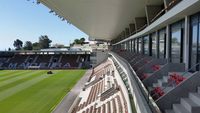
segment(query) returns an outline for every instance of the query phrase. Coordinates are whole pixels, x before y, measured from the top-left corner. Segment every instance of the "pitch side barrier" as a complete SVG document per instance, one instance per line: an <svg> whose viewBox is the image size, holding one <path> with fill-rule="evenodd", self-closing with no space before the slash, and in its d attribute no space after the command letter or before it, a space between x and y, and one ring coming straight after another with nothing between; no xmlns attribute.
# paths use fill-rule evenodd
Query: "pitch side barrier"
<svg viewBox="0 0 200 113"><path fill-rule="evenodd" d="M123 69L126 73L129 80L129 84L131 92L131 94L133 97L134 102L137 113L162 113L157 105L150 95L141 81L138 77L136 73L131 66L128 61L127 61L123 58L116 54L112 52L108 53L114 58Z"/></svg>
<svg viewBox="0 0 200 113"><path fill-rule="evenodd" d="M7 55L5 56L18 54L21 55L45 55L45 54L49 55L64 54L70 54L68 55L73 54L91 54L91 52L89 51L46 51L35 50L31 51L0 51L0 56L4 56Z"/></svg>

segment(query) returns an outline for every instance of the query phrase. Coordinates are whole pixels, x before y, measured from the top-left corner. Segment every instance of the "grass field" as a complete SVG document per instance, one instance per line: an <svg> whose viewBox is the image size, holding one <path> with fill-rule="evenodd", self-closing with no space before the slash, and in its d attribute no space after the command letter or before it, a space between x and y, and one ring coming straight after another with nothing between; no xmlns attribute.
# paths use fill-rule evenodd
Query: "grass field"
<svg viewBox="0 0 200 113"><path fill-rule="evenodd" d="M76 83L84 74L86 70L53 70L54 74L50 75L46 75L47 71L45 70L12 70L14 71L8 70L3 70L5 71L0 71L0 113L50 113L62 99L70 90Z"/></svg>

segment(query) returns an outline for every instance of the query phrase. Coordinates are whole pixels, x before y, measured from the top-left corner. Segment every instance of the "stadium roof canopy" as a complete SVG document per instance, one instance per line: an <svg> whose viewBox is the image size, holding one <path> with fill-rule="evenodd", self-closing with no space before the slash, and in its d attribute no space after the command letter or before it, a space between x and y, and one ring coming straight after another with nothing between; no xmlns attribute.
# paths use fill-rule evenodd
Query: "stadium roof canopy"
<svg viewBox="0 0 200 113"><path fill-rule="evenodd" d="M95 39L104 40L110 40L116 37L127 27L128 27L130 23L134 23L135 16L136 17L145 17L145 6L148 5L159 5L163 3L163 0L39 0L40 2L48 7L59 15L63 17L71 23L77 27L91 37Z"/></svg>

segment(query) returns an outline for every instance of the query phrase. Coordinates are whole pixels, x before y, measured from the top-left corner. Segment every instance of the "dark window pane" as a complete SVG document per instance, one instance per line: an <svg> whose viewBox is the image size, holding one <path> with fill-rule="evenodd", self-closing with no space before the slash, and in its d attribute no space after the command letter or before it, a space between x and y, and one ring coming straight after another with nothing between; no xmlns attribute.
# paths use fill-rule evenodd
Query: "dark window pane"
<svg viewBox="0 0 200 113"><path fill-rule="evenodd" d="M144 53L145 55L149 55L149 36L145 36L143 40L144 40Z"/></svg>

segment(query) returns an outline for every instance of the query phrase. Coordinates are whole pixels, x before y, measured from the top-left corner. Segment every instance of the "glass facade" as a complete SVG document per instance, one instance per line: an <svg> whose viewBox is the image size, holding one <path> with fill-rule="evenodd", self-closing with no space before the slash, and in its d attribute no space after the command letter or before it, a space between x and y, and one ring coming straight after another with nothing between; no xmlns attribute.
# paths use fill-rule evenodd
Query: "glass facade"
<svg viewBox="0 0 200 113"><path fill-rule="evenodd" d="M139 37L126 42L127 43L122 43L121 46L122 47L131 51L134 53L138 53L150 56L152 56L155 58L165 59L167 58L170 62L175 63L181 63L183 62L187 64L192 70L193 71L199 71L200 69L200 13L197 13L197 14L190 16L189 19L190 22L188 23L189 27L189 37L184 37L185 25L186 25L184 20L179 21L174 23L169 26L169 31L165 28L158 30L155 34L155 32L149 34L143 37ZM185 60L184 61L184 56L186 56ZM186 53L190 53L187 56ZM169 40L168 38L167 36L169 36ZM183 42L186 41L185 43Z"/></svg>
<svg viewBox="0 0 200 113"><path fill-rule="evenodd" d="M191 19L190 26L191 24L190 28L191 32L190 45L190 49L189 54L190 52L189 58L190 58L189 63L190 69L191 67L193 71L198 70L199 72L199 67L198 63L200 62L200 54L198 54L200 50L200 38L199 40L200 36L200 14L198 14L191 17Z"/></svg>
<svg viewBox="0 0 200 113"><path fill-rule="evenodd" d="M137 53L137 39L134 39L134 52Z"/></svg>
<svg viewBox="0 0 200 113"><path fill-rule="evenodd" d="M166 30L164 29L162 30L160 30L158 34L159 35L158 38L158 47L159 45L158 50L158 58L164 59L165 57L166 59Z"/></svg>
<svg viewBox="0 0 200 113"><path fill-rule="evenodd" d="M149 55L149 44L150 40L149 42L149 36L145 36L144 38L143 36L143 41L144 49L144 53L145 55Z"/></svg>
<svg viewBox="0 0 200 113"><path fill-rule="evenodd" d="M132 43L132 52L135 52L135 40L133 38Z"/></svg>
<svg viewBox="0 0 200 113"><path fill-rule="evenodd" d="M157 37L156 33L153 33L151 36L151 41L152 39L151 44L152 45L151 48L152 48L151 51L152 51L151 55L156 58L157 56Z"/></svg>
<svg viewBox="0 0 200 113"><path fill-rule="evenodd" d="M183 60L183 35L184 27L184 23L185 22L181 21L177 23L176 23L172 25L171 24L170 31L170 41L169 45L170 49L169 54L170 59L169 60L174 63L181 63Z"/></svg>
<svg viewBox="0 0 200 113"><path fill-rule="evenodd" d="M136 41L136 50L138 54L139 52L139 45L140 47L139 42L139 38L137 38Z"/></svg>
<svg viewBox="0 0 200 113"><path fill-rule="evenodd" d="M142 44L143 46L142 42L142 38L138 38L138 52L142 54L143 53L143 49Z"/></svg>

